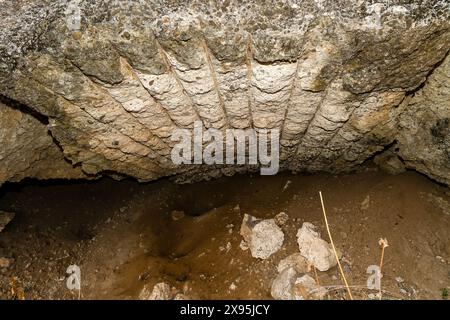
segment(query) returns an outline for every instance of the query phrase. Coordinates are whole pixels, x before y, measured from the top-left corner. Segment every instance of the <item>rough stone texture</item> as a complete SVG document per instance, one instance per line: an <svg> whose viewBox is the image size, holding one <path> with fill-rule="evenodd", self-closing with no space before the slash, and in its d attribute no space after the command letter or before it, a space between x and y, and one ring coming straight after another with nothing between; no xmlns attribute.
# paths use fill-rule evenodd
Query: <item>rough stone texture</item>
<svg viewBox="0 0 450 320"><path fill-rule="evenodd" d="M171 288L168 284L161 282L163 283L158 283L153 287L151 288L147 285L146 284L140 293L139 296L140 301L141 300L168 300L172 299L173 295L171 289Z"/></svg>
<svg viewBox="0 0 450 320"><path fill-rule="evenodd" d="M271 287L271 294L274 299L279 300L294 300L293 287L298 274L295 269L291 267L292 268L287 268L280 272L277 276L273 281Z"/></svg>
<svg viewBox="0 0 450 320"><path fill-rule="evenodd" d="M402 172L406 171L405 166L403 162L398 156L396 153L390 150L387 150L381 154L374 157L374 163L375 163L384 171L393 175L402 173Z"/></svg>
<svg viewBox="0 0 450 320"><path fill-rule="evenodd" d="M251 237L253 228L260 222L263 220L259 219L253 216L246 214L244 214L243 220L241 224L240 230L240 234L243 238L243 239L247 244L251 242Z"/></svg>
<svg viewBox="0 0 450 320"><path fill-rule="evenodd" d="M326 271L335 266L337 263L335 255L331 245L321 238L320 234L317 230L315 226L311 223L305 222L302 226L297 233L297 241L301 255L307 259L314 267L321 271Z"/></svg>
<svg viewBox="0 0 450 320"><path fill-rule="evenodd" d="M278 227L273 219L264 220L259 223L253 228L249 246L252 256L256 258L266 259L276 252L281 248L284 241L284 234L279 227Z"/></svg>
<svg viewBox="0 0 450 320"><path fill-rule="evenodd" d="M0 102L0 185L5 181L19 181L26 177L47 178L88 178L83 173L79 167L73 167L64 157L62 152L52 139L51 135L48 134L46 125L40 122L33 116L16 109L7 106Z"/></svg>
<svg viewBox="0 0 450 320"><path fill-rule="evenodd" d="M407 167L415 169L445 184L450 185L450 70L450 55L445 60L428 79L423 88L414 95L404 112L401 113L398 123L399 130L398 139L399 154Z"/></svg>
<svg viewBox="0 0 450 320"><path fill-rule="evenodd" d="M285 226L289 219L289 216L284 212L279 212L274 218L276 224L280 227Z"/></svg>
<svg viewBox="0 0 450 320"><path fill-rule="evenodd" d="M143 181L176 174L189 179L227 175L251 169L244 166L174 166L170 160L170 133L175 128L191 128L195 120L201 120L205 128L278 128L281 132L281 168L297 171L349 171L397 141L399 154L407 166L418 170L439 181L450 184L449 149L449 61L442 62L450 50L450 3L444 0L381 0L377 2L356 0L253 1L147 0L136 1L76 0L5 0L0 2L0 94L24 105L46 120L51 136L64 152L64 157L78 167L61 166L59 171L53 170L55 163L61 163L61 152L43 153L35 148L23 148L21 160L28 164L16 170L16 161L0 160L0 166L12 174L1 174L0 181L15 181L27 176L43 178L80 176L80 170L89 176L107 174L131 176ZM27 138L27 144L17 140L16 145L38 145L50 136L43 128L40 135L34 134ZM13 133L16 127L2 122L0 139Z"/></svg>
<svg viewBox="0 0 450 320"><path fill-rule="evenodd" d="M295 253L280 261L277 267L277 270L280 274L284 269L293 267L298 273L305 273L310 271L311 267L308 261L299 253Z"/></svg>
<svg viewBox="0 0 450 320"><path fill-rule="evenodd" d="M249 248L252 256L256 258L266 259L276 252L281 248L284 241L284 233L276 223L274 219L261 220L249 215L245 214L241 227L240 232L246 244L241 244L241 248Z"/></svg>
<svg viewBox="0 0 450 320"><path fill-rule="evenodd" d="M295 300L301 300L312 299L319 300L323 299L327 292L325 288L318 285L312 277L308 275L304 275L296 279L293 290L294 294Z"/></svg>
<svg viewBox="0 0 450 320"><path fill-rule="evenodd" d="M316 284L316 281L310 276L306 274L298 272L294 267L287 267L280 271L279 273L272 282L271 289L271 294L274 299L279 300L296 300L319 299L323 299L326 293L326 289Z"/></svg>

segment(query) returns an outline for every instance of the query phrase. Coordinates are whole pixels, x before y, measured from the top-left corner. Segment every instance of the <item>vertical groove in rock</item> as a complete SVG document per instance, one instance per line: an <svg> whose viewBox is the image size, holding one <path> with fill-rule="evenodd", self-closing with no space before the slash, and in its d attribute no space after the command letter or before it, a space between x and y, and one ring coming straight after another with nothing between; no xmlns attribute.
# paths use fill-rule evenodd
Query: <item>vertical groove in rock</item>
<svg viewBox="0 0 450 320"><path fill-rule="evenodd" d="M157 36L156 38L156 43L159 51L163 58L163 60L166 65L168 69L170 74L172 75L183 94L186 100L189 101L189 105L193 110L194 111L197 118L202 121L204 128L205 124L199 112L191 98L187 93L186 90L181 82L172 65L169 60L167 53L164 49L159 42Z"/></svg>
<svg viewBox="0 0 450 320"><path fill-rule="evenodd" d="M285 108L282 123L280 127L280 140L281 144L280 153L280 159L286 159L286 155L287 151L285 145L284 147L282 143L284 139L283 133L285 132L285 126L286 120L289 110L293 103L293 99L294 91L296 90L297 86L298 77L299 63L299 59L297 59L296 62L296 66L294 76L292 82L291 91L289 95L288 102Z"/></svg>
<svg viewBox="0 0 450 320"><path fill-rule="evenodd" d="M250 127L254 129L254 121L252 109L252 102L253 98L252 93L252 85L253 63L252 42L252 36L250 32L248 39L246 60L247 66L247 80L248 82L247 87L248 105L250 120Z"/></svg>
<svg viewBox="0 0 450 320"><path fill-rule="evenodd" d="M229 128L230 124L228 114L224 103L223 98L220 92L220 88L218 82L216 74L216 72L212 63L211 54L207 46L206 41L203 37L202 40L202 45L205 57L206 62L207 62L211 77L213 81L214 86L214 90L216 91L219 101L220 106L224 114L226 122L226 124L225 128Z"/></svg>

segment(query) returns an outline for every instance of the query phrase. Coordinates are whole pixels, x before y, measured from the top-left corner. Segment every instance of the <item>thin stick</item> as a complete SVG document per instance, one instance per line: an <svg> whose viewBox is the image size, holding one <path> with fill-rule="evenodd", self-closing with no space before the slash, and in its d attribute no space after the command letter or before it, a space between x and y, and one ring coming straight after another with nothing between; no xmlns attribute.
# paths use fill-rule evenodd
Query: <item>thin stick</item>
<svg viewBox="0 0 450 320"><path fill-rule="evenodd" d="M350 289L345 276L341 265L339 259L331 234L329 227L326 213L323 199L321 191L319 191L320 198L323 212L327 231L329 236L332 247L335 255L340 272L342 278L346 287L350 300L354 300Z"/></svg>
<svg viewBox="0 0 450 320"><path fill-rule="evenodd" d="M383 262L384 254L385 247L383 245L381 254L380 269L380 278L379 295L379 299L382 300L382 293L381 286L382 270L382 266Z"/></svg>
<svg viewBox="0 0 450 320"><path fill-rule="evenodd" d="M380 301L382 298L381 282L382 274L382 269L384 258L384 254L385 248L389 246L388 243L387 239L380 238L379 243L380 244L382 248L381 251L380 268L380 280L379 295Z"/></svg>
<svg viewBox="0 0 450 320"><path fill-rule="evenodd" d="M316 283L319 287L320 286L320 282L318 276L317 271L314 265L313 268L315 276Z"/></svg>

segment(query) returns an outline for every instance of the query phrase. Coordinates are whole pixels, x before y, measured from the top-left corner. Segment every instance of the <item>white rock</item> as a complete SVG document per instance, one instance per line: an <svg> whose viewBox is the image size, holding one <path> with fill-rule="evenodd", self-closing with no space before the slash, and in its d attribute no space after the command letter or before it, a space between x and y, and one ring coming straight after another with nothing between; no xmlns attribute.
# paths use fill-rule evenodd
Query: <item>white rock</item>
<svg viewBox="0 0 450 320"><path fill-rule="evenodd" d="M274 299L279 300L294 300L317 299L323 299L326 293L326 289L316 284L315 280L311 276L304 274L300 274L292 267L285 268L273 281L271 288L271 294Z"/></svg>
<svg viewBox="0 0 450 320"><path fill-rule="evenodd" d="M273 280L271 288L271 294L274 299L279 300L294 300L293 290L293 286L295 283L297 276L297 271L293 268L286 268Z"/></svg>
<svg viewBox="0 0 450 320"><path fill-rule="evenodd" d="M396 282L401 283L403 283L405 280L401 277L399 276L395 278Z"/></svg>
<svg viewBox="0 0 450 320"><path fill-rule="evenodd" d="M170 300L172 297L172 293L171 288L168 284L164 283L159 283L154 286L152 290L151 291L149 286L145 285L141 292L140 291L139 298L141 300Z"/></svg>
<svg viewBox="0 0 450 320"><path fill-rule="evenodd" d="M318 285L312 277L308 275L303 275L303 276L296 278L293 291L295 300L316 299L323 299L327 292L326 289Z"/></svg>
<svg viewBox="0 0 450 320"><path fill-rule="evenodd" d="M337 262L331 245L321 238L319 233L314 225L305 221L302 226L298 231L297 236L297 240L300 252L303 257L304 257L316 268L321 271L326 271L335 266Z"/></svg>
<svg viewBox="0 0 450 320"><path fill-rule="evenodd" d="M244 251L247 245L250 250L252 255L255 258L267 259L271 255L280 249L284 241L284 234L280 228L276 224L274 219L262 220L252 216L245 214L241 227L240 233L244 239L245 243L241 242L240 246Z"/></svg>
<svg viewBox="0 0 450 320"><path fill-rule="evenodd" d="M309 272L311 268L309 263L308 262L305 257L304 257L299 253L295 253L291 255L280 261L277 267L277 270L280 274L284 269L289 268L293 268L299 273L304 273Z"/></svg>
<svg viewBox="0 0 450 320"><path fill-rule="evenodd" d="M253 257L257 258L266 259L276 252L281 248L284 241L284 234L280 228L278 227L273 219L265 220L258 223L252 230L250 239L249 248Z"/></svg>

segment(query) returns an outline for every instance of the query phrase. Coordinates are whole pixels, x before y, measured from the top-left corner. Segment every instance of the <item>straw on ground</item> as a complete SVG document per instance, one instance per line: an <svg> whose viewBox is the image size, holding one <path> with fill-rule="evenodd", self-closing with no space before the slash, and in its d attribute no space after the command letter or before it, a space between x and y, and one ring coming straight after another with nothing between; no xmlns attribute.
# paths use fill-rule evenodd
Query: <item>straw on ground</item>
<svg viewBox="0 0 450 320"><path fill-rule="evenodd" d="M319 191L320 198L326 227L332 248L334 252L337 262L340 272L342 278L347 290L350 300L353 300L353 297L350 288L348 284L341 265L339 259L333 240L331 234L328 223L326 212L322 195L321 191Z"/></svg>

